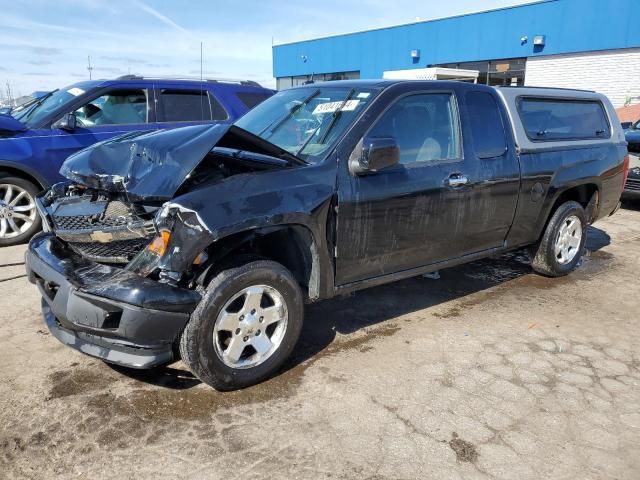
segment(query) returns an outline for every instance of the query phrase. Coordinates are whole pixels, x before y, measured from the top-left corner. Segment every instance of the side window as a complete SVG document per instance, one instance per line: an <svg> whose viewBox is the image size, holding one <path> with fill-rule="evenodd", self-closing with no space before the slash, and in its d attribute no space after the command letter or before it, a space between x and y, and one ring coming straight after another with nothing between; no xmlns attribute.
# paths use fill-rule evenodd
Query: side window
<svg viewBox="0 0 640 480"><path fill-rule="evenodd" d="M461 158L459 126L457 110L453 95L449 93L431 93L407 96L399 100L384 113L367 135L369 137L394 137L400 149L400 163L407 164L418 162L431 162Z"/></svg>
<svg viewBox="0 0 640 480"><path fill-rule="evenodd" d="M215 97L215 96L210 93L209 96L211 107L213 120L220 121L227 120L229 117L226 111L222 105Z"/></svg>
<svg viewBox="0 0 640 480"><path fill-rule="evenodd" d="M271 94L264 92L265 93L253 92L236 92L236 95L241 102L249 109L252 109L259 104L271 96Z"/></svg>
<svg viewBox="0 0 640 480"><path fill-rule="evenodd" d="M200 121L211 121L212 117L208 94L206 90L161 89L160 96L163 113L163 122Z"/></svg>
<svg viewBox="0 0 640 480"><path fill-rule="evenodd" d="M140 89L129 89L125 90L114 90L92 100L75 111L74 113L79 126L86 127L105 125L134 124L148 123L148 103L146 90Z"/></svg>
<svg viewBox="0 0 640 480"><path fill-rule="evenodd" d="M609 123L602 104L598 101L543 98L523 98L518 101L518 111L528 137L533 141L575 140L598 139L610 138L611 134Z"/></svg>
<svg viewBox="0 0 640 480"><path fill-rule="evenodd" d="M466 97L467 108L469 115L469 124L472 132L474 151L479 158L491 158L498 157L504 154L507 148L504 125L500 112L499 107L494 97L488 92L467 92Z"/></svg>

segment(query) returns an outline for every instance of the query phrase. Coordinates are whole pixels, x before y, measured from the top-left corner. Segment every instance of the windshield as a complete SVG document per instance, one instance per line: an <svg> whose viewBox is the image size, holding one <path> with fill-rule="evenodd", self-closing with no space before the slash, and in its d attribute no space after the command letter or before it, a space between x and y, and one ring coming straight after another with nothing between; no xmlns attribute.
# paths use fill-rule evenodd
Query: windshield
<svg viewBox="0 0 640 480"><path fill-rule="evenodd" d="M317 163L325 158L342 134L360 114L373 97L373 90L358 88L318 86L311 85L307 87L282 91L260 104L235 123L237 127L244 129L310 163Z"/></svg>
<svg viewBox="0 0 640 480"><path fill-rule="evenodd" d="M43 119L56 110L74 99L79 95L83 94L84 90L76 86L71 86L64 89L52 92L32 102L27 106L19 111L13 111L12 115L28 127L32 128L38 124Z"/></svg>

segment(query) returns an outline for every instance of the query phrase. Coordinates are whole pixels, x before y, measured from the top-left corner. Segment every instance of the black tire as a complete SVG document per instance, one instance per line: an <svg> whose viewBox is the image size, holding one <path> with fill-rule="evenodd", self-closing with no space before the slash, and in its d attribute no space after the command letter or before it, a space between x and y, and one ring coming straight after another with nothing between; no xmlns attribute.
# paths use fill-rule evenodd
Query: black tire
<svg viewBox="0 0 640 480"><path fill-rule="evenodd" d="M29 241L31 237L41 230L41 219L39 214L35 211L35 218L31 226L26 231L14 236L8 236L7 233L0 237L0 247L16 245ZM41 189L31 182L22 178L5 175L0 174L0 185L12 185L17 187L26 191L30 198L31 203L33 203L36 195ZM20 220L14 220L19 228L24 223ZM0 200L3 200L2 196L4 189L0 194ZM20 204L25 204L21 199ZM8 232L8 226L6 227Z"/></svg>
<svg viewBox="0 0 640 480"><path fill-rule="evenodd" d="M532 264L533 270L538 273L545 276L554 277L565 276L574 270L580 261L583 253L586 240L588 222L586 213L582 205L574 201L567 201L558 207L551 218L539 243L531 248ZM579 246L572 260L566 263L561 263L558 258L555 252L555 246L559 236L561 228L564 224L571 216L575 216L580 220L582 229L582 234Z"/></svg>
<svg viewBox="0 0 640 480"><path fill-rule="evenodd" d="M228 268L218 273L207 286L201 302L193 313L181 336L179 348L182 359L189 368L200 380L218 390L225 391L240 389L259 383L273 375L290 355L298 340L302 328L304 315L304 300L300 287L291 273L279 263L267 260L259 260ZM285 330L279 345L263 362L248 368L233 368L224 362L214 347L214 329L218 316L225 305L244 289L257 285L264 285L276 290L283 298L288 316Z"/></svg>

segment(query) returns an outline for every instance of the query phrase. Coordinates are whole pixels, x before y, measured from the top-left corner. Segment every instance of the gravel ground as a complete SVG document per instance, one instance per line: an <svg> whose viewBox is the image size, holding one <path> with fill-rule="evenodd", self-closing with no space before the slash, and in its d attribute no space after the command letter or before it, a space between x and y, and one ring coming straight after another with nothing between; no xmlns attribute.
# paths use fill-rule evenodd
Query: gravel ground
<svg viewBox="0 0 640 480"><path fill-rule="evenodd" d="M640 335L639 324L640 210L622 211L589 229L588 255L577 272L559 280L533 275L524 254L518 252L441 272L441 279L416 278L308 307L303 336L294 357L277 377L260 385L238 392L220 394L199 383L179 363L151 372L133 372L113 368L58 344L42 324L37 289L26 281L22 264L24 247L0 248L0 478L119 478L250 479L254 478L463 479L640 479Z"/></svg>

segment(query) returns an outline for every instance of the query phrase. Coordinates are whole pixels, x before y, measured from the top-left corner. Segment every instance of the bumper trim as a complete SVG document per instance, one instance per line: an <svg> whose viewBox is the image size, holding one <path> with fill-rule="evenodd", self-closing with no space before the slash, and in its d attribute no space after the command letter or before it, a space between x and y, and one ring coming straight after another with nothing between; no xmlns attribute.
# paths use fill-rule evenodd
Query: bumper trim
<svg viewBox="0 0 640 480"><path fill-rule="evenodd" d="M139 369L147 369L166 364L173 360L173 353L170 346L160 349L153 349L121 344L108 339L90 334L84 334L86 339L80 338L80 334L64 328L59 324L47 302L43 298L42 303L42 309L45 322L52 335L63 344L90 356L98 358L112 364Z"/></svg>
<svg viewBox="0 0 640 480"><path fill-rule="evenodd" d="M78 290L115 302L122 303L147 309L186 314L190 314L197 306L201 298L197 292L161 283L135 274L126 270L90 261L69 247L51 234L42 233L33 237L25 256L30 282L35 283L36 277L34 273L49 281L67 284Z"/></svg>

